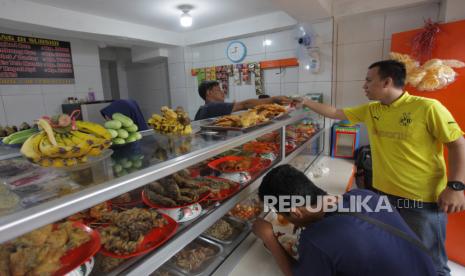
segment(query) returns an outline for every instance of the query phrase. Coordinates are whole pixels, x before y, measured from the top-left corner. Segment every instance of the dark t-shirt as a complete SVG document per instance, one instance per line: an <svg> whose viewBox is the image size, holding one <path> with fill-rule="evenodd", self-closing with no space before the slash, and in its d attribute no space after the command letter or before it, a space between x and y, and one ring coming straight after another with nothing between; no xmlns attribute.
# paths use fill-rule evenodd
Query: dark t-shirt
<svg viewBox="0 0 465 276"><path fill-rule="evenodd" d="M201 120L220 116L232 114L234 103L218 102L214 102L212 103L208 103L200 107L195 116L195 120Z"/></svg>
<svg viewBox="0 0 465 276"><path fill-rule="evenodd" d="M301 234L298 247L300 258L294 269L294 275L317 276L337 275L352 276L369 276L373 275L382 276L428 276L437 275L430 257L419 248L407 241L379 227L352 216L339 214L335 215L328 214L325 218L307 227ZM378 213L362 213L395 227L411 236L417 238L414 234L396 211L390 212L383 210ZM371 191L358 189L346 193L343 197L344 206L348 206L349 196L358 196L365 197L371 195L372 197L368 204L373 211L377 205L379 196Z"/></svg>

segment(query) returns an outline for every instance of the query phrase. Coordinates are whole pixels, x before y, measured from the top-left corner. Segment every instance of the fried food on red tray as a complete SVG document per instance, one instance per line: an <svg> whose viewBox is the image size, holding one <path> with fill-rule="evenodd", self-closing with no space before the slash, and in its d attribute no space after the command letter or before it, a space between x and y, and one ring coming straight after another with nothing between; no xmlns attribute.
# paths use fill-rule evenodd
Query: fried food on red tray
<svg viewBox="0 0 465 276"><path fill-rule="evenodd" d="M56 271L60 269L61 265L60 258L65 254L67 250L75 248L89 241L90 237L84 230L74 227L71 222L60 223L54 231L52 225L48 225L22 236L8 243L0 245L0 258L1 256L0 269L1 275L13 275L17 276L28 275L51 275Z"/></svg>
<svg viewBox="0 0 465 276"><path fill-rule="evenodd" d="M279 150L279 146L277 144L273 143L263 142L254 141L246 143L243 147L243 150L248 152L265 153L269 153L276 152Z"/></svg>
<svg viewBox="0 0 465 276"><path fill-rule="evenodd" d="M251 167L252 161L252 160L248 158L244 158L240 160L230 160L223 162L218 165L218 168L222 171L246 171Z"/></svg>

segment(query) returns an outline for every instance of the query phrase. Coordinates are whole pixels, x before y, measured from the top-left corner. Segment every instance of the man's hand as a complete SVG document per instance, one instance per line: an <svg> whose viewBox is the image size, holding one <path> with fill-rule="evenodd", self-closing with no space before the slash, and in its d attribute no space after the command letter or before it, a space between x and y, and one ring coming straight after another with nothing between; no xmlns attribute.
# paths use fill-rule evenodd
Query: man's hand
<svg viewBox="0 0 465 276"><path fill-rule="evenodd" d="M257 218L254 223L252 227L252 230L255 235L262 240L266 242L267 241L273 238L275 238L272 225L271 223L261 218Z"/></svg>
<svg viewBox="0 0 465 276"><path fill-rule="evenodd" d="M289 105L292 101L293 100L288 97L284 96L274 96L273 98L272 96L273 103L277 103L281 105Z"/></svg>
<svg viewBox="0 0 465 276"><path fill-rule="evenodd" d="M461 211L465 210L465 196L463 191L456 191L448 187L446 187L441 193L438 200L438 204L441 210L447 213L461 212Z"/></svg>

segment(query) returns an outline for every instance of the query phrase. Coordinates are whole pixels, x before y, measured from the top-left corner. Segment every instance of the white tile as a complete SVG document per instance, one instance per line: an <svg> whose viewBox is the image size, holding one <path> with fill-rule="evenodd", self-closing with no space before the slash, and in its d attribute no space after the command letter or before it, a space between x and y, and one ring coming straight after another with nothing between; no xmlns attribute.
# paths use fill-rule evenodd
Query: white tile
<svg viewBox="0 0 465 276"><path fill-rule="evenodd" d="M184 53L185 51L184 47L170 47L172 48L168 48L168 63L176 63L183 62L185 61L184 57Z"/></svg>
<svg viewBox="0 0 465 276"><path fill-rule="evenodd" d="M255 96L255 86L253 85L241 85L236 87L235 100L238 101L242 101L253 98L257 98L257 96Z"/></svg>
<svg viewBox="0 0 465 276"><path fill-rule="evenodd" d="M359 44L352 44L340 45L338 46L337 65L337 81L365 80L367 68L373 63L382 59L383 45L383 41L372 41Z"/></svg>
<svg viewBox="0 0 465 276"><path fill-rule="evenodd" d="M391 50L391 41L390 39L388 40L384 40L383 43L383 59L390 59L389 54Z"/></svg>
<svg viewBox="0 0 465 276"><path fill-rule="evenodd" d="M369 102L362 88L364 83L363 81L349 81L347 82L338 82L336 88L336 107L341 108L355 106L367 103Z"/></svg>
<svg viewBox="0 0 465 276"><path fill-rule="evenodd" d="M431 18L433 21L437 21L439 13L439 4L435 3L424 5L388 12L387 12L386 16L385 33L385 38L390 39L393 33L408 31L414 29L423 27L425 19Z"/></svg>
<svg viewBox="0 0 465 276"><path fill-rule="evenodd" d="M89 88L96 90L103 90L101 76L100 71L100 67L90 66L75 66L75 77L76 81L75 86L75 93L81 93L88 92Z"/></svg>
<svg viewBox="0 0 465 276"><path fill-rule="evenodd" d="M332 68L333 60L332 53L332 43L325 43L320 46L319 54L320 58L320 69L318 73L313 73L305 68L309 62L309 60L301 59L299 62L299 81L303 82L320 81L331 81L332 77Z"/></svg>
<svg viewBox="0 0 465 276"><path fill-rule="evenodd" d="M332 42L333 38L333 19L329 19L326 21L313 24L312 25L313 30L315 31L322 43L328 43Z"/></svg>
<svg viewBox="0 0 465 276"><path fill-rule="evenodd" d="M294 83L287 82L289 83L282 83L281 94L287 96L291 96L298 95L299 85L300 84L296 82Z"/></svg>
<svg viewBox="0 0 465 276"><path fill-rule="evenodd" d="M194 62L204 62L214 60L214 44L208 44L206 45L193 47L192 49L193 59Z"/></svg>
<svg viewBox="0 0 465 276"><path fill-rule="evenodd" d="M193 68L192 63L187 63L185 64L184 65L184 72L186 79L186 83L185 81L186 87L197 87L196 80L196 76L192 76L192 70Z"/></svg>
<svg viewBox="0 0 465 276"><path fill-rule="evenodd" d="M31 95L38 95L42 93L42 86L40 85L0 85L0 95L12 95L10 96L19 95L26 95L24 94ZM72 84L71 87L73 86Z"/></svg>
<svg viewBox="0 0 465 276"><path fill-rule="evenodd" d="M282 69L281 74L282 81L285 83L297 83L299 80L299 68L297 67L288 67Z"/></svg>
<svg viewBox="0 0 465 276"><path fill-rule="evenodd" d="M296 36L294 30L285 30L287 31L283 31L265 35L265 39L271 41L271 45L267 45L265 50L267 54L273 52L286 51L293 50L297 47L298 43L297 44Z"/></svg>
<svg viewBox="0 0 465 276"><path fill-rule="evenodd" d="M225 59L227 58L226 51L227 47L230 43L230 41L224 41L226 42L221 42L213 44L214 54L214 59Z"/></svg>
<svg viewBox="0 0 465 276"><path fill-rule="evenodd" d="M274 60L291 58L295 58L296 56L296 50L292 50L294 51L290 51L272 52L267 52L266 56L266 60Z"/></svg>
<svg viewBox="0 0 465 276"><path fill-rule="evenodd" d="M252 55L265 54L265 48L264 43L265 37L266 36L262 35L261 36L257 36L241 39L240 40L246 45L247 49L247 55Z"/></svg>
<svg viewBox="0 0 465 276"><path fill-rule="evenodd" d="M22 96L16 95L18 96L3 96L4 106L8 125L17 125L23 122L31 123L36 119L44 115L45 115L45 108L43 99L42 95L26 95Z"/></svg>
<svg viewBox="0 0 465 276"><path fill-rule="evenodd" d="M69 84L67 85L41 85L43 94L63 94L61 93L71 94L75 92L75 85Z"/></svg>
<svg viewBox="0 0 465 276"><path fill-rule="evenodd" d="M256 62L264 61L266 58L264 53L261 54L249 55L245 56L247 57L243 60L243 63Z"/></svg>
<svg viewBox="0 0 465 276"><path fill-rule="evenodd" d="M281 70L278 68L274 69L269 69L263 70L263 81L266 83L280 83L281 81Z"/></svg>
<svg viewBox="0 0 465 276"><path fill-rule="evenodd" d="M51 116L62 113L62 110L61 105L65 102L68 97L73 97L75 93L55 93L51 94L46 94L42 97L44 97L45 110L45 114Z"/></svg>
<svg viewBox="0 0 465 276"><path fill-rule="evenodd" d="M186 87L186 71L184 65L186 64L182 63L170 63L172 64L168 64L168 68L169 74L168 73L170 87L173 89L173 88L177 88Z"/></svg>
<svg viewBox="0 0 465 276"><path fill-rule="evenodd" d="M189 105L188 104L187 93L185 88L180 88L182 89L175 89L171 95L171 103L172 107L182 106L183 108L187 110Z"/></svg>
<svg viewBox="0 0 465 276"><path fill-rule="evenodd" d="M338 38L338 44L357 43L366 41L381 40L383 39L384 25L384 13L377 13L375 14L360 14L344 18L337 22Z"/></svg>
<svg viewBox="0 0 465 276"><path fill-rule="evenodd" d="M90 41L80 40L71 41L71 48L73 63L74 66L99 66L99 55L98 48L97 44Z"/></svg>
<svg viewBox="0 0 465 276"><path fill-rule="evenodd" d="M184 51L184 60L186 63L191 62L193 61L193 57L192 48L190 47L183 47Z"/></svg>
<svg viewBox="0 0 465 276"><path fill-rule="evenodd" d="M5 126L7 123L6 114L4 108L3 97L0 97L0 125Z"/></svg>
<svg viewBox="0 0 465 276"><path fill-rule="evenodd" d="M281 85L278 83L265 83L264 88L264 93L271 96L280 96L281 94Z"/></svg>

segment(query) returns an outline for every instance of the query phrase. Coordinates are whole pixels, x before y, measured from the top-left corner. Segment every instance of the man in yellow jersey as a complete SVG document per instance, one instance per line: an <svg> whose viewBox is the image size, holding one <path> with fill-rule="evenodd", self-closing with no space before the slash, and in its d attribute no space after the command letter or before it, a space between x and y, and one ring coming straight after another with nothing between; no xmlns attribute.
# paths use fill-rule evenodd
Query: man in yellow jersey
<svg viewBox="0 0 465 276"><path fill-rule="evenodd" d="M373 63L369 68L363 88L368 99L374 101L357 107L338 109L331 106L310 101L305 99L303 104L318 113L330 118L350 121L354 123L362 122L366 125L372 150L373 172L373 187L382 193L387 194L406 222L419 237L431 253L439 275L450 275L450 270L447 265L447 257L444 246L447 214L465 210L464 184L465 180L465 140L462 131L448 110L437 100L412 95L403 90L406 76L405 65L396 61L387 60ZM443 145L447 145L449 157L449 168L447 176L445 161L443 155Z"/></svg>

